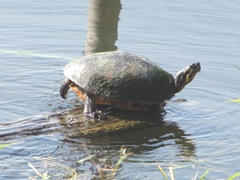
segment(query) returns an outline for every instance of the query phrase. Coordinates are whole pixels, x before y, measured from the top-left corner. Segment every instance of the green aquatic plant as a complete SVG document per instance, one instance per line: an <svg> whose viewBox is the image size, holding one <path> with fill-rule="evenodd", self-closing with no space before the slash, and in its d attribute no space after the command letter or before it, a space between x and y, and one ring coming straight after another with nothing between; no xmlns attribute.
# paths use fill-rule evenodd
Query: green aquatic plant
<svg viewBox="0 0 240 180"><path fill-rule="evenodd" d="M45 173L42 173L35 167L29 161L28 164L30 168L34 171L36 175L34 176L37 176L43 180L54 179L62 179L73 180L77 180L78 173L77 175L76 169L73 168L65 165L61 163L56 162L55 160L50 157L46 158L36 157L34 158L40 160L47 170L40 169L40 170ZM29 177L29 179L36 179L36 177Z"/></svg>
<svg viewBox="0 0 240 180"><path fill-rule="evenodd" d="M77 161L78 164L80 164L86 161L91 159L97 155L95 154L91 155L90 155Z"/></svg>
<svg viewBox="0 0 240 180"><path fill-rule="evenodd" d="M120 151L120 153L118 161L113 168L112 177L112 179L115 175L121 164L126 158L132 154L132 152L128 152L127 153L126 148L121 148Z"/></svg>
<svg viewBox="0 0 240 180"><path fill-rule="evenodd" d="M120 154L118 160L115 164L111 166L107 163L104 161L103 165L100 161L95 162L94 158L97 154L90 155L83 158L77 161L76 162L76 163L81 164L87 161L93 161L93 162L96 166L99 175L98 179L104 180L107 179L116 179L116 174L122 164L123 161L133 153L131 152L127 152L126 148L121 148L120 150ZM67 167L73 171L73 173L69 174L62 174L49 175L48 170L44 173L40 173L31 163L27 163L33 170L42 180L46 180L51 179L54 177L56 179L60 177L65 179L72 180L77 180L81 176L82 180L87 178L83 173L82 175L78 174L77 175L76 169L73 169L69 167ZM164 178L164 180L178 180L178 177L175 177L174 170L181 168L185 168L190 166L184 166L168 167L168 172L164 171L162 167L158 164L157 166L159 170ZM199 178L199 171L190 179L194 180L205 180L210 170L211 169L207 169ZM238 172L226 179L229 180L233 180L237 179L240 175L240 172ZM61 165L58 165L65 169L66 171L66 167L62 167Z"/></svg>
<svg viewBox="0 0 240 180"><path fill-rule="evenodd" d="M239 103L240 101L240 99L233 99L231 100L226 101L228 102L232 102Z"/></svg>
<svg viewBox="0 0 240 180"><path fill-rule="evenodd" d="M14 143L2 144L0 144L0 149L6 147L10 146L11 145L16 144L16 142Z"/></svg>
<svg viewBox="0 0 240 180"><path fill-rule="evenodd" d="M165 180L175 180L174 171L173 172L173 167L169 167L168 169L169 171L169 175L170 179L169 179L164 171L160 165L158 165L158 168L162 174ZM207 169L204 173L199 179L200 180L204 180L209 171L209 169ZM200 172L195 173L197 174L191 179L193 180L197 180L198 174Z"/></svg>
<svg viewBox="0 0 240 180"><path fill-rule="evenodd" d="M165 172L159 164L158 167L158 168L162 174L165 180L175 180L174 172L173 169L175 168L171 167L168 167L168 172L169 170L168 176L167 176ZM240 172L239 172L237 173L236 173L228 178L226 179L229 180L234 180L238 177L240 176ZM205 180L206 177L209 172L209 169L207 169L199 179L200 180ZM192 179L193 180L197 180L197 179L199 172L199 170ZM169 175L170 178L168 178Z"/></svg>
<svg viewBox="0 0 240 180"><path fill-rule="evenodd" d="M0 144L0 149L10 146L19 142L12 142L14 143ZM8 157L3 164L4 165L1 165L0 169L0 173L1 173L5 165L5 164L7 161L9 157Z"/></svg>
<svg viewBox="0 0 240 180"><path fill-rule="evenodd" d="M132 152L127 152L126 148L121 148L120 151L118 161L112 166L111 166L105 162L103 165L99 165L101 164L101 160L97 160L99 161L95 162L94 158L96 155L97 154L89 155L77 161L75 161L79 164L81 164L87 161L92 161L96 166L96 168L100 177L100 179L104 180L107 179L114 179L118 170L122 163L126 158L132 154ZM110 171L110 175L109 173Z"/></svg>
<svg viewBox="0 0 240 180"><path fill-rule="evenodd" d="M228 178L227 180L234 180L236 177L240 176L240 172L236 173Z"/></svg>
<svg viewBox="0 0 240 180"><path fill-rule="evenodd" d="M34 171L38 176L42 178L42 180L47 180L51 177L48 175L48 172L46 172L42 174L29 162L28 163L28 164Z"/></svg>
<svg viewBox="0 0 240 180"><path fill-rule="evenodd" d="M126 148L121 148L120 151L119 158L115 165L113 167L109 166L108 168L103 168L98 165L97 164L97 169L100 176L102 180L108 179L105 174L105 172L109 172L109 171L111 172L110 177L111 179L115 179L114 177L116 176L116 172L118 171L120 166L125 159L133 153L131 152L127 152Z"/></svg>

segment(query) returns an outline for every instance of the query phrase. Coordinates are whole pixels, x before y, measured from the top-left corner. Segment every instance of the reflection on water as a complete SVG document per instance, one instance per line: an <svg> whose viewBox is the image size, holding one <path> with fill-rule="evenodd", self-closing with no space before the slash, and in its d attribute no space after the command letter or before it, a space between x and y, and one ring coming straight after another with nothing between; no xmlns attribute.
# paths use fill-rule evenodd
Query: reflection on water
<svg viewBox="0 0 240 180"><path fill-rule="evenodd" d="M86 55L96 53L96 52L113 51L117 50L117 46L115 45L118 35L117 31L118 27L119 16L121 8L121 5L120 0L97 0L99 1L94 0L90 0L89 2L88 23L88 30L85 49L85 53Z"/></svg>
<svg viewBox="0 0 240 180"><path fill-rule="evenodd" d="M137 122L141 119L141 125L136 124L135 127L128 127L127 129L112 131L101 129L103 130L97 132L85 131L87 124L93 128L95 126L98 128L103 123L103 126L107 126L112 121L104 120L107 122L97 122L87 119L82 116L82 107L74 109L58 114L56 114L34 117L11 123L4 123L0 124L0 141L13 140L34 136L39 136L50 133L63 133L65 140L77 143L82 137L88 139L88 144L101 146L108 145L120 145L124 144L125 146L134 147L133 151L136 153L140 153L142 151L147 151L168 145L163 142L173 140L174 143L180 147L179 152L180 156L189 156L194 155L195 148L192 140L187 137L191 135L185 133L185 131L178 127L176 123L172 122L166 122L161 119L157 120L149 121L135 114L131 116L121 114L121 119L117 119L118 115L107 117L116 123L124 117L125 121L129 121L129 116L131 120ZM141 147L145 145L145 148Z"/></svg>
<svg viewBox="0 0 240 180"><path fill-rule="evenodd" d="M195 148L193 142L189 137L190 135L185 133L185 131L178 127L176 123L172 122L165 122L161 119L157 119L149 120L149 117L140 116L139 114L132 114L120 112L122 113L119 117L116 111L113 116L109 115L108 118L111 121L105 120L107 124L105 124L103 120L103 126L107 126L113 121L116 125L118 121L130 121L141 122L141 124L136 124L135 127L129 127L123 130L119 129L114 131L106 130L103 129L97 133L93 133L89 131L83 134L85 127L79 127L80 122L82 117L81 113L82 111L78 108L67 112L60 116L61 122L65 126L70 128L68 132L69 133L64 136L72 139L68 141L78 142L78 138L84 137L90 140L89 144L96 145L120 145L124 144L125 146L134 147L133 152L139 153L142 151L147 151L163 147L166 145L164 141L172 141L180 147L179 152L180 156L192 156L195 152ZM93 126L100 127L100 122L95 122L90 125L93 130ZM86 123L85 119L84 121L85 125ZM141 146L145 146L144 148Z"/></svg>

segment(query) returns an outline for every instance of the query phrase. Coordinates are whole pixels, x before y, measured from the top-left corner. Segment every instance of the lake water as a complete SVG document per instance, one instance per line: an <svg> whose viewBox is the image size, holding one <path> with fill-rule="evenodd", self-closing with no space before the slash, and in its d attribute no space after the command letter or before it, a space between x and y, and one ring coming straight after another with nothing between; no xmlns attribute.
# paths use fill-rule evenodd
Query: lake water
<svg viewBox="0 0 240 180"><path fill-rule="evenodd" d="M105 168L114 167L118 160L121 147L126 148L127 152L133 152L121 164L114 179L163 179L157 165L161 165L166 172L168 167L175 167L174 172L176 179L192 179L199 171L199 177L209 168L207 179L226 179L233 174L240 171L240 130L239 121L240 117L239 104L226 101L239 98L240 80L240 71L232 65L240 67L240 4L236 1L159 1L109 1L67 1L29 1L25 0L19 1L9 0L1 3L0 12L0 74L1 78L0 83L0 134L6 134L0 138L0 144L15 143L7 147L0 149L0 179L36 179L36 172L27 164L30 163L41 173L47 172L54 179L71 179L76 175L77 179L99 179L100 175L97 169L98 165ZM112 136L89 138L80 137L72 138L67 136L67 130L59 124L59 120L54 115L71 110L81 104L73 93L69 93L68 100L62 100L59 95L59 88L64 78L62 70L65 64L72 60L94 51L116 50L131 51L146 56L166 70L174 74L187 65L198 60L201 64L202 70L193 81L183 91L176 95L173 99L184 98L188 102L170 102L165 109L162 125ZM75 163L80 159L90 156L95 154L94 158L81 163ZM103 177L109 177L110 171L104 171Z"/></svg>

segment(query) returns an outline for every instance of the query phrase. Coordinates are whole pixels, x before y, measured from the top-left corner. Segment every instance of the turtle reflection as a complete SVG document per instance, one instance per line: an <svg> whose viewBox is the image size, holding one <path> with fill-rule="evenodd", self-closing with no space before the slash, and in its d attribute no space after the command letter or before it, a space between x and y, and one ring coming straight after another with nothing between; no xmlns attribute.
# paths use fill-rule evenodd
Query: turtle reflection
<svg viewBox="0 0 240 180"><path fill-rule="evenodd" d="M128 152L132 152L134 154L126 159L126 163L133 162L142 164L155 161L161 161L161 157L165 155L155 154L157 152L166 151L166 149L174 149L170 152L166 152L166 154L170 154L170 156L190 159L195 157L195 151L196 149L194 141L191 139L191 135L182 130L176 123L172 122L164 121L161 119L150 119L145 116L133 113L134 114L127 114L115 112L114 117L109 115L112 123L105 121L101 121L97 122L93 120L90 120L78 112L83 108L77 108L60 116L60 123L66 127L61 129L64 133L63 144L58 150L61 154L61 161L70 162L78 160L88 156L93 156L92 158L86 161L83 165L79 164L75 166L76 172L83 172L86 174L94 174L94 178L99 176L99 171L95 168L98 166L102 168L113 167L118 162L119 152L122 147L126 148ZM111 176L111 172L107 171L104 177ZM119 121L123 124L127 124L127 126L119 126ZM149 159L147 156L153 156ZM132 122L131 126L128 125ZM140 160L138 156L141 156ZM160 158L154 158L158 156Z"/></svg>
<svg viewBox="0 0 240 180"><path fill-rule="evenodd" d="M193 141L187 133L179 127L178 127L176 123L164 121L160 118L150 118L144 113L139 113L132 112L132 113L121 111L114 111L113 114L108 116L109 120L96 121L85 117L78 111L82 111L82 106L63 114L59 117L61 124L67 128L61 130L65 131L65 140L70 141L74 143L82 142L81 140L82 138L87 139L88 143L86 145L90 144L94 146L105 147L111 146L110 150L112 151L114 148L117 150L123 145L126 147L130 148L132 152L137 153L141 153L145 151L149 151L166 146L178 145L179 149L179 156L195 156L195 145ZM92 150L94 151L94 147Z"/></svg>

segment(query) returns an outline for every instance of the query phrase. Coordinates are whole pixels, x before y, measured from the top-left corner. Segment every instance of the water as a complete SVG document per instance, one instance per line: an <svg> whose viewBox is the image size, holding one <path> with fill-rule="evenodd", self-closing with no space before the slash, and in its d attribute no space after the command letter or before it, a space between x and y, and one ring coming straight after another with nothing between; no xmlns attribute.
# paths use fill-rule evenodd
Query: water
<svg viewBox="0 0 240 180"><path fill-rule="evenodd" d="M48 2L43 0L37 2L24 0L20 1L9 1L1 3L0 20L0 59L1 64L0 71L1 78L0 85L1 90L0 97L0 125L1 133L12 132L13 135L5 136L0 139L0 144L15 142L17 143L0 150L0 179L32 179L36 174L27 163L29 162L42 173L48 171L54 180L64 176L69 177L77 173L78 179L100 177L95 164L114 166L118 160L120 148L124 147L134 153L123 161L116 175L116 179L144 179L163 178L157 167L158 163L165 169L171 166L179 168L173 171L178 179L191 179L199 171L200 175L207 169L211 169L207 177L211 179L224 179L239 171L240 147L239 142L240 136L238 123L240 115L238 103L228 103L227 100L239 98L239 70L232 65L240 66L238 59L240 43L240 4L234 1L203 1L199 2L175 1L148 1L147 3L138 1L126 1L116 2L114 11L109 12L114 18L110 18L111 28L105 27L103 31L99 31L102 22L89 20L95 16L89 11L99 6L91 6L85 1L54 1ZM109 136L90 138L74 138L68 137L68 129L59 125L59 119L49 116L53 114L67 111L81 104L73 93L69 93L69 98L64 101L60 98L58 91L63 79L62 69L66 63L73 59L93 51L104 50L104 48L132 51L148 57L166 70L174 74L182 68L191 63L197 61L201 62L202 70L193 82L174 98L184 98L189 101L181 103L170 102L166 108L166 112L162 126L150 127L143 130L115 136ZM97 155L93 158L80 165L76 161L92 154ZM24 132L15 133L19 128L25 127ZM46 128L37 129L39 125Z"/></svg>

